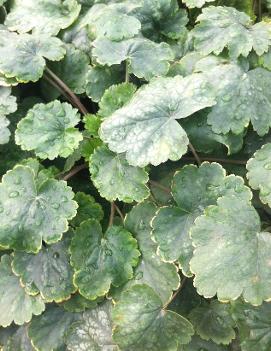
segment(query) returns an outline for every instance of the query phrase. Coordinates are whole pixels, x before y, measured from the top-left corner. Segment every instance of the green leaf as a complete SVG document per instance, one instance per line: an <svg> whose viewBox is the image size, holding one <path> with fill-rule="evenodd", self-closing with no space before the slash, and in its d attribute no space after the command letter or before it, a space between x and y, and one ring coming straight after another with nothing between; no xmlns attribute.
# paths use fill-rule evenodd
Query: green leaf
<svg viewBox="0 0 271 351"><path fill-rule="evenodd" d="M270 92L271 86L270 82L271 76L271 72L259 67L247 72L243 71L240 66L233 64L226 64L222 62L214 67L207 66L203 70L210 82L217 90L217 104L213 106L211 111L208 115L207 120L215 133L221 133L225 134L231 131L236 134L241 134L251 121L255 131L261 136L267 133L271 125L270 112L271 114L271 96ZM205 61L201 60L198 65Z"/></svg>
<svg viewBox="0 0 271 351"><path fill-rule="evenodd" d="M104 351L108 350L117 351L118 349L114 343L112 339L112 324L111 317L112 303L108 301L104 303L99 305L94 309L85 312L82 317L80 321L73 323L69 330L67 332L66 340L67 346L68 351L83 351L87 350L100 351Z"/></svg>
<svg viewBox="0 0 271 351"><path fill-rule="evenodd" d="M45 308L45 306L40 296L35 296L35 297L27 295L25 291L20 284L19 278L14 275L11 268L11 257L7 255L2 255L0 263L0 325L4 327L8 326L13 322L16 324L21 325L25 323L30 321L33 315L38 315L42 313Z"/></svg>
<svg viewBox="0 0 271 351"><path fill-rule="evenodd" d="M125 219L125 228L134 235L138 242L139 248L141 253L141 257L138 265L135 270L134 277L130 280L122 287L120 292L127 290L136 284L146 284L152 288L162 301L164 304L168 302L172 295L172 291L178 289L180 283L180 279L175 265L170 263L164 263L156 253L157 247L155 243L151 239L151 229L150 222L158 208L152 202L145 202L133 207L133 208L128 214ZM114 298L117 296L114 293Z"/></svg>
<svg viewBox="0 0 271 351"><path fill-rule="evenodd" d="M75 20L78 16L81 8L78 4L76 0L53 1L51 0L29 0L26 2L23 0L15 0L12 4L11 9L6 19L5 24L10 30L19 32L20 33L25 33L31 31L34 33L39 33L50 35L55 35L62 29L69 27Z"/></svg>
<svg viewBox="0 0 271 351"><path fill-rule="evenodd" d="M258 350L265 351L269 351L271 346L271 339L270 335L271 327L271 303L263 303L260 307L255 307L248 304L238 302L233 305L233 315L237 321L237 325L240 332L240 342L242 351L253 351Z"/></svg>
<svg viewBox="0 0 271 351"><path fill-rule="evenodd" d="M179 8L177 0L142 0L140 3L141 6L136 7L132 13L140 20L142 28L141 27L142 34L146 37L150 39L158 42L164 40L165 38L174 39L180 39L186 31L185 27L188 22L188 18L186 10ZM138 1L134 0L134 4L138 5Z"/></svg>
<svg viewBox="0 0 271 351"><path fill-rule="evenodd" d="M77 206L76 202L72 200L74 195L70 187L67 186L65 181L59 181L52 179L40 179L29 166L18 165L14 169L7 172L2 178L2 182L0 186L0 245L6 248L11 248L36 253L41 249L42 244L42 240L49 244L55 243L61 239L63 233L68 230L68 219L72 219L75 215Z"/></svg>
<svg viewBox="0 0 271 351"><path fill-rule="evenodd" d="M149 190L146 184L148 181L148 174L142 168L130 166L126 160L124 155L116 154L111 151L105 146L101 146L95 150L89 161L89 167L91 175L91 180L99 191L100 195L109 201L118 200L130 203L134 201L141 202L149 196Z"/></svg>
<svg viewBox="0 0 271 351"><path fill-rule="evenodd" d="M52 160L58 156L65 157L69 156L79 145L79 142L83 139L82 135L77 128L73 127L79 123L80 119L77 109L75 109L68 103L61 103L58 99L47 104L36 104L33 108L29 110L25 118L22 119L17 126L15 137L16 143L20 145L23 150L34 150L37 156L43 159L49 158L48 159Z"/></svg>
<svg viewBox="0 0 271 351"><path fill-rule="evenodd" d="M236 196L226 196L218 199L218 206L210 206L205 210L205 214L197 219L195 225L191 231L191 235L195 249L191 263L190 261L191 270L195 275L194 284L200 294L206 297L212 297L216 294L220 301L225 301L234 300L242 295L246 301L254 305L260 305L263 301L271 299L270 276L270 264L271 234L266 232L261 232L260 219L255 209L248 201Z"/></svg>
<svg viewBox="0 0 271 351"><path fill-rule="evenodd" d="M226 346L218 345L210 341L207 341L203 340L197 336L193 336L191 341L189 344L182 346L182 348L178 350L181 351L229 351L229 350Z"/></svg>
<svg viewBox="0 0 271 351"><path fill-rule="evenodd" d="M134 84L130 83L121 83L123 84L113 85L106 90L99 103L99 115L103 118L105 118L109 116L114 112L125 105L130 101L136 90L136 86Z"/></svg>
<svg viewBox="0 0 271 351"><path fill-rule="evenodd" d="M0 145L8 143L10 135L10 131L7 127L9 126L9 121L6 117L6 115L8 115L16 111L17 107L16 101L16 97L12 96L11 93L11 89L8 87L4 87L0 86Z"/></svg>
<svg viewBox="0 0 271 351"><path fill-rule="evenodd" d="M76 290L73 284L73 271L70 265L69 260L68 248L70 243L70 239L66 234L65 238L58 243L42 248L37 255L20 252L15 252L12 264L12 268L15 274L20 277L20 282L28 294L33 295L40 293L43 299L47 302L51 302L53 301L60 302L69 298L72 293Z"/></svg>
<svg viewBox="0 0 271 351"><path fill-rule="evenodd" d="M90 195L86 194L82 192L77 192L75 195L74 199L77 203L79 207L78 207L76 216L74 217L70 223L71 225L75 227L80 226L81 222L82 222L88 219L95 219L100 222L103 218L103 214L104 216L103 210L100 204L96 202L94 198Z"/></svg>
<svg viewBox="0 0 271 351"><path fill-rule="evenodd" d="M190 340L193 333L193 327L185 318L179 315L174 312L163 309L162 302L156 293L151 288L146 285L136 285L129 290L123 293L120 301L115 306L112 313L112 317L114 325L113 338L119 347L124 351L152 350L153 351L177 351L179 346L183 344L187 344Z"/></svg>
<svg viewBox="0 0 271 351"><path fill-rule="evenodd" d="M157 44L147 39L141 38L134 38L125 40L118 42L113 42L106 38L98 38L93 43L94 48L93 49L92 54L99 64L111 66L115 64L119 64L124 61L128 62L129 71L139 78L145 78L147 81L156 76L162 76L166 74L169 68L169 61L173 59L173 54L168 44L164 43Z"/></svg>
<svg viewBox="0 0 271 351"><path fill-rule="evenodd" d="M226 46L228 48L229 54L232 58L236 58L241 55L247 57L252 49L256 50L257 55L261 55L266 52L271 44L271 38L270 25L264 22L260 22L252 25L252 21L248 15L235 9L235 8L223 6L210 6L203 9L197 19L198 23L191 32L195 40L194 41L195 49L199 51L204 55L207 55L213 52L217 55L221 53Z"/></svg>
<svg viewBox="0 0 271 351"><path fill-rule="evenodd" d="M19 82L25 83L31 81L35 82L40 79L43 73L46 63L45 59L56 61L61 60L65 54L65 49L63 44L60 39L53 37L49 37L45 35L16 34L0 28L0 71L8 78L15 78Z"/></svg>
<svg viewBox="0 0 271 351"><path fill-rule="evenodd" d="M109 144L110 149L118 153L126 152L126 157L130 165L143 167L150 163L154 165L157 165L168 160L177 161L187 151L188 139L186 133L176 120L187 117L197 111L214 104L214 93L205 79L203 75L198 74L183 78L179 76L172 78L162 78L154 80L149 84L139 89L129 103L114 113L102 123L100 132L102 140Z"/></svg>
<svg viewBox="0 0 271 351"><path fill-rule="evenodd" d="M247 177L249 181L250 186L254 189L260 191L260 198L263 203L271 206L271 189L270 185L271 175L271 161L270 157L271 147L271 143L266 143L268 144L263 145L261 149L259 149L247 163L247 171L248 169Z"/></svg>
<svg viewBox="0 0 271 351"><path fill-rule="evenodd" d="M80 50L76 48L71 44L65 44L66 51L66 55L61 61L57 62L51 62L48 66L74 93L79 94L85 93L86 87L86 76L90 67L90 60L87 54ZM46 79L43 79L42 82L43 91L46 93L46 97L48 97L52 100L60 96L60 92L56 89L53 88L51 84L46 81Z"/></svg>
<svg viewBox="0 0 271 351"><path fill-rule="evenodd" d="M92 301L85 298L83 296L78 293L77 293L73 295L72 295L70 299L60 304L66 311L73 312L84 312L84 311L89 309L96 308L99 301L99 299Z"/></svg>
<svg viewBox="0 0 271 351"><path fill-rule="evenodd" d="M3 351L34 351L34 349L31 343L27 333L27 328L26 326L22 326L8 339L7 343L3 349Z"/></svg>
<svg viewBox="0 0 271 351"><path fill-rule="evenodd" d="M222 145L226 146L228 155L236 153L242 149L243 143L244 134L234 134L230 132L226 134L218 134L213 131L211 126L207 124L207 116L209 112L208 110L206 111L201 111L197 113L191 118L186 119L182 121L182 125L186 132L191 143L198 152L206 153L210 153L222 150Z"/></svg>
<svg viewBox="0 0 271 351"><path fill-rule="evenodd" d="M81 26L88 25L91 32L95 37L105 37L113 41L120 41L124 39L132 38L140 32L141 24L139 20L133 16L129 15L129 13L134 6L123 3L113 3L108 5L102 4L96 4L90 8L85 17L81 25Z"/></svg>
<svg viewBox="0 0 271 351"><path fill-rule="evenodd" d="M86 78L86 93L94 102L98 102L101 98L106 90L112 85L122 82L124 80L124 76L118 66L105 67L99 66L94 66L89 69Z"/></svg>
<svg viewBox="0 0 271 351"><path fill-rule="evenodd" d="M114 286L120 286L133 277L133 267L137 264L140 253L137 249L137 245L136 241L128 231L121 227L110 227L103 236L101 225L97 221L93 220L87 220L77 229L70 248L71 254L71 262L75 270L74 283L78 288L80 293L88 299L93 300L100 296L104 296L109 291L111 284Z"/></svg>
<svg viewBox="0 0 271 351"><path fill-rule="evenodd" d="M226 304L222 304L215 300L214 300L209 303L202 306L197 307L190 312L189 317L190 322L194 325L195 331L202 339L207 340L211 340L218 344L229 344L235 337L235 330L234 332L235 323L230 314L230 305Z"/></svg>
<svg viewBox="0 0 271 351"><path fill-rule="evenodd" d="M72 323L77 320L79 316L75 314L68 312L57 306L49 305L45 312L40 316L33 318L31 322L28 330L28 334L35 349L39 351L53 351L51 350L61 351L67 349L65 348L64 337L66 332Z"/></svg>
<svg viewBox="0 0 271 351"><path fill-rule="evenodd" d="M200 8L206 3L212 2L215 0L183 0L184 3L190 8L196 8L194 7Z"/></svg>
<svg viewBox="0 0 271 351"><path fill-rule="evenodd" d="M190 270L189 263L193 255L193 251L192 242L189 233L194 224L196 218L201 215L207 206L216 204L218 198L224 195L235 194L248 201L251 197L250 190L245 186L242 178L233 175L227 176L225 171L220 164L204 162L199 168L193 165L184 166L181 170L176 172L172 184L172 193L173 197L176 202L176 206L162 207L157 213L152 222L153 231L152 234L154 239L158 245L158 253L164 261L171 262L178 261L183 272L187 277L192 275Z"/></svg>

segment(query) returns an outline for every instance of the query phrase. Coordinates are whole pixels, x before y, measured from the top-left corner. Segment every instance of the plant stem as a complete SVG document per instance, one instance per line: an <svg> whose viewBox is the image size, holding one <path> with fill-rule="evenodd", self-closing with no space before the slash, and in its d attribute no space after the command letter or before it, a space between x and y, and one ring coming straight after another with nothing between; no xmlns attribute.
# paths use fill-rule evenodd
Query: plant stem
<svg viewBox="0 0 271 351"><path fill-rule="evenodd" d="M109 220L108 227L112 226L114 218L115 213L115 209L116 209L114 201L112 202L111 203L111 207Z"/></svg>
<svg viewBox="0 0 271 351"><path fill-rule="evenodd" d="M233 164L242 165L246 165L247 161L248 160L241 160L227 159L211 157L201 157L201 160L206 161L215 162L224 163ZM182 160L192 161L195 159L192 157L182 157Z"/></svg>
<svg viewBox="0 0 271 351"><path fill-rule="evenodd" d="M128 60L126 60L125 67L125 83L128 83L129 81L129 65Z"/></svg>
<svg viewBox="0 0 271 351"><path fill-rule="evenodd" d="M50 77L45 74L43 76L44 80L45 79L54 87L59 91L61 95L63 95L69 102L70 100L70 98L69 97L62 88L58 86ZM72 101L72 104L76 107L73 103Z"/></svg>
<svg viewBox="0 0 271 351"><path fill-rule="evenodd" d="M171 298L163 307L163 309L166 309L170 303L174 300L180 291L181 291L185 284L187 279L187 277L184 277L182 280L182 281L179 287L174 293Z"/></svg>
<svg viewBox="0 0 271 351"><path fill-rule="evenodd" d="M78 109L83 115L88 114L88 112L84 105L82 104L80 100L68 86L53 72L47 67L46 66L45 71L52 79L61 89L61 91L65 92L65 93L69 98L69 99L73 105L77 107Z"/></svg>
<svg viewBox="0 0 271 351"><path fill-rule="evenodd" d="M189 148L193 155L195 159L198 164L199 167L201 164L201 160L198 155L195 149L191 143L189 143Z"/></svg>
<svg viewBox="0 0 271 351"><path fill-rule="evenodd" d="M123 223L124 221L124 216L121 211L119 207L114 203L115 208L120 217L122 221Z"/></svg>
<svg viewBox="0 0 271 351"><path fill-rule="evenodd" d="M76 166L70 170L67 174L62 177L63 178L61 179L66 181L75 175L79 172L84 169L87 169L88 167L89 166L86 163Z"/></svg>
<svg viewBox="0 0 271 351"><path fill-rule="evenodd" d="M169 194L171 193L171 190L167 187L155 181L151 180L149 180L149 183L155 187L159 188L160 189Z"/></svg>

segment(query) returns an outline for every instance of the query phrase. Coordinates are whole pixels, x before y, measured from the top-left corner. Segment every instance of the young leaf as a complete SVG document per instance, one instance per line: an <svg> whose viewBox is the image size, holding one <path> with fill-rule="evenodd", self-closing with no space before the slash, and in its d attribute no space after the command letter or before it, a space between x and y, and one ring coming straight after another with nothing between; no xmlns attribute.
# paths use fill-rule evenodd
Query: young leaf
<svg viewBox="0 0 271 351"><path fill-rule="evenodd" d="M147 80L157 76L162 76L166 74L169 68L169 63L173 58L173 53L168 44L164 43L158 44L147 39L141 38L134 38L116 42L111 41L105 38L98 38L93 43L94 47L92 53L99 64L111 66L115 64L119 64L122 62L127 60L129 67L129 71L139 78L144 78Z"/></svg>
<svg viewBox="0 0 271 351"><path fill-rule="evenodd" d="M206 297L212 297L216 294L220 301L225 301L234 300L242 295L246 301L254 305L260 305L263 301L271 299L270 270L271 234L266 232L261 232L260 219L254 207L246 200L241 199L240 196L225 196L218 199L218 205L209 207L205 210L205 214L197 219L195 225L191 231L191 235L195 248L192 260L190 261L191 270L195 275L194 284L200 294Z"/></svg>
<svg viewBox="0 0 271 351"><path fill-rule="evenodd" d="M76 192L74 199L77 203L79 207L78 207L76 216L71 220L70 224L75 227L76 227L80 226L81 222L82 222L88 219L94 219L98 221L102 221L104 215L103 210L100 204L94 201L96 200L91 196L82 192L78 192L77 194Z"/></svg>
<svg viewBox="0 0 271 351"><path fill-rule="evenodd" d="M123 84L113 85L107 89L101 99L99 103L99 115L103 118L105 118L109 116L114 112L125 105L130 101L136 90L136 86L134 84L130 83L121 83Z"/></svg>
<svg viewBox="0 0 271 351"><path fill-rule="evenodd" d="M193 325L197 334L204 340L211 340L218 344L229 344L235 337L235 330L234 332L235 323L230 314L230 305L220 303L214 300L207 304L197 307L191 311L189 315L189 319Z"/></svg>
<svg viewBox="0 0 271 351"><path fill-rule="evenodd" d="M271 147L271 143L266 143L268 144L263 145L261 149L259 149L247 163L247 171L248 169L247 177L249 181L250 186L254 189L260 191L260 198L263 203L271 206L271 189L270 185L271 175L271 161L270 157Z"/></svg>
<svg viewBox="0 0 271 351"><path fill-rule="evenodd" d="M72 108L70 104L55 100L47 104L36 104L18 124L15 136L16 143L24 150L34 150L37 156L43 159L49 158L48 159L52 160L58 156L67 157L78 147L79 143L83 138L81 133L74 126L78 124L80 119L77 109Z"/></svg>
<svg viewBox="0 0 271 351"><path fill-rule="evenodd" d="M225 47L227 47L232 58L236 58L241 55L247 57L251 50L254 49L259 56L266 52L271 44L271 37L270 26L268 23L260 22L252 26L252 22L249 16L231 7L221 6L210 6L203 9L197 20L200 23L193 28L192 33L194 39L195 49L199 51L204 55L207 55L213 52L217 55L221 53Z"/></svg>
<svg viewBox="0 0 271 351"><path fill-rule="evenodd" d="M103 141L108 143L111 150L119 153L126 152L126 157L130 165L143 167L150 163L154 165L157 165L168 160L178 160L187 151L188 139L186 133L176 120L187 117L197 111L204 108L215 104L213 91L205 80L204 76L195 74L185 78L178 76L171 78L163 78L157 79L139 89L129 103L114 113L103 122L101 126L101 137Z"/></svg>
<svg viewBox="0 0 271 351"><path fill-rule="evenodd" d="M11 268L11 257L8 255L2 255L0 263L0 325L4 327L8 326L13 322L16 324L21 325L25 323L30 321L33 315L37 315L41 314L45 310L45 306L40 296L29 296L20 284L19 278L14 275Z"/></svg>
<svg viewBox="0 0 271 351"><path fill-rule="evenodd" d="M39 351L65 350L65 346L64 337L66 332L72 323L78 319L79 315L68 312L57 306L50 305L42 315L37 317L33 318L31 322L28 330L28 334L35 349Z"/></svg>
<svg viewBox="0 0 271 351"><path fill-rule="evenodd" d="M123 293L120 301L115 306L112 313L112 317L114 326L113 335L114 340L123 351L153 350L151 351L177 351L180 345L186 344L190 341L193 334L193 328L188 320L174 312L164 309L162 302L156 293L149 287L143 284L134 286L129 290Z"/></svg>
<svg viewBox="0 0 271 351"><path fill-rule="evenodd" d="M172 184L172 194L177 206L163 207L157 212L152 222L153 231L152 234L154 239L158 245L158 253L162 259L169 262L178 261L183 272L187 276L192 276L189 266L189 262L193 255L193 251L192 242L189 233L194 224L196 218L202 214L204 209L211 204L215 205L218 197L228 194L236 194L242 198L250 201L251 195L249 189L245 186L242 178L233 175L227 176L225 170L217 163L209 163L205 162L198 168L193 165L189 165L185 166L175 174Z"/></svg>
<svg viewBox="0 0 271 351"><path fill-rule="evenodd" d="M105 90L109 88L113 84L121 83L124 78L124 72L123 74L118 66L113 66L109 67L105 66L94 66L89 69L86 78L86 93L93 101L98 102L104 94Z"/></svg>
<svg viewBox="0 0 271 351"><path fill-rule="evenodd" d="M125 291L136 284L146 284L152 288L162 301L164 304L168 302L172 295L172 290L177 290L180 284L180 279L175 264L163 262L156 253L157 247L155 243L151 239L151 228L150 223L158 208L152 202L145 202L133 207L133 208L125 218L125 228L134 235L138 242L139 248L141 253L141 257L138 265L135 270L134 277L130 280L122 287L121 291Z"/></svg>
<svg viewBox="0 0 271 351"><path fill-rule="evenodd" d="M12 4L10 11L6 19L5 24L10 30L19 32L20 33L25 33L31 31L34 33L39 33L50 35L55 35L62 29L69 27L75 20L79 14L81 6L74 0L55 1L49 0L27 0L27 3L23 0L15 0Z"/></svg>
<svg viewBox="0 0 271 351"><path fill-rule="evenodd" d="M48 244L54 243L61 239L63 233L68 230L68 219L72 219L75 215L77 206L76 202L72 200L74 195L70 187L68 187L64 181L59 181L52 179L40 179L29 166L17 165L14 169L7 172L2 178L2 182L0 186L0 244L2 247L36 253L41 249L43 239Z"/></svg>
<svg viewBox="0 0 271 351"><path fill-rule="evenodd" d="M137 249L137 245L136 241L128 231L121 227L110 227L103 236L101 225L97 221L93 220L87 220L77 229L74 237L72 240L70 249L71 255L71 263L75 270L74 283L78 288L80 293L85 297L91 300L95 300L98 296L103 296L109 291L111 284L114 286L120 286L133 277L133 267L137 264L140 253Z"/></svg>
<svg viewBox="0 0 271 351"><path fill-rule="evenodd" d="M100 195L104 197L109 201L118 200L130 203L134 201L141 202L149 196L149 190L146 184L148 181L148 174L142 168L130 166L126 160L124 155L116 154L111 151L105 146L101 146L95 150L89 161L89 167L91 175L91 179L99 191Z"/></svg>
<svg viewBox="0 0 271 351"><path fill-rule="evenodd" d="M111 318L112 302L107 301L102 304L98 305L96 308L85 312L83 315L81 320L72 324L70 328L67 332L66 341L68 351L83 351L87 350L104 351L108 350L117 351L118 349L112 339L112 322Z"/></svg>
<svg viewBox="0 0 271 351"><path fill-rule="evenodd" d="M67 235L61 242L42 248L37 255L20 252L15 252L12 267L14 273L20 277L20 282L28 294L33 295L40 293L43 299L47 302L51 302L53 301L60 302L69 298L72 293L76 290L73 284L73 271L70 265L69 260L68 248L70 243L70 239Z"/></svg>
<svg viewBox="0 0 271 351"><path fill-rule="evenodd" d="M65 48L60 39L43 35L17 34L0 28L0 71L8 78L15 78L19 82L25 83L31 81L36 82L43 74L46 62L45 58L49 60L56 61L61 60L65 54Z"/></svg>

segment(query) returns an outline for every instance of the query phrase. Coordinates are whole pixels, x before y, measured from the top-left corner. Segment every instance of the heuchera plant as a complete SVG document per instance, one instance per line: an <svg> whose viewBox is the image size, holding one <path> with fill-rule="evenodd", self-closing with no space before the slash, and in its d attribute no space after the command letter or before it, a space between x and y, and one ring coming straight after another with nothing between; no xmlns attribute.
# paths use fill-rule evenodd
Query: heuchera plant
<svg viewBox="0 0 271 351"><path fill-rule="evenodd" d="M271 351L271 215L271 41L270 0L28 0L0 0L0 322L0 351Z"/></svg>

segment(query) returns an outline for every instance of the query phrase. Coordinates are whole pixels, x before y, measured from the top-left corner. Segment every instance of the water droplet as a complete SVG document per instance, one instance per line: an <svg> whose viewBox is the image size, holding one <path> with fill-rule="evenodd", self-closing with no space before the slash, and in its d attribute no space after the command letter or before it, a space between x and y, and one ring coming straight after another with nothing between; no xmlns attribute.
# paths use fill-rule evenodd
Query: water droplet
<svg viewBox="0 0 271 351"><path fill-rule="evenodd" d="M40 226L42 222L41 218L40 220L39 218L38 220L36 220L35 224L37 225L35 226Z"/></svg>
<svg viewBox="0 0 271 351"><path fill-rule="evenodd" d="M269 162L265 164L264 167L265 169L270 170L271 170L271 162Z"/></svg>
<svg viewBox="0 0 271 351"><path fill-rule="evenodd" d="M62 202L67 202L68 200L68 198L66 196L62 196L61 199Z"/></svg>
<svg viewBox="0 0 271 351"><path fill-rule="evenodd" d="M55 259L58 259L60 256L58 252L55 252L53 255L54 260Z"/></svg>
<svg viewBox="0 0 271 351"><path fill-rule="evenodd" d="M70 121L70 119L66 117L65 119L64 117L64 122L68 124Z"/></svg>
<svg viewBox="0 0 271 351"><path fill-rule="evenodd" d="M110 180L110 185L114 185L114 180Z"/></svg>
<svg viewBox="0 0 271 351"><path fill-rule="evenodd" d="M60 204L58 203L53 203L52 206L54 209L58 209L60 206Z"/></svg>
<svg viewBox="0 0 271 351"><path fill-rule="evenodd" d="M9 195L10 198L15 198L19 196L19 192L17 191L12 191Z"/></svg>
<svg viewBox="0 0 271 351"><path fill-rule="evenodd" d="M45 118L43 114L38 114L38 119L43 121Z"/></svg>
<svg viewBox="0 0 271 351"><path fill-rule="evenodd" d="M227 94L223 96L222 99L224 102L228 102L233 98L229 95Z"/></svg>
<svg viewBox="0 0 271 351"><path fill-rule="evenodd" d="M135 279L138 280L142 279L143 277L143 273L144 272L140 271L136 273L138 274L135 275Z"/></svg>
<svg viewBox="0 0 271 351"><path fill-rule="evenodd" d="M139 224L139 229L142 230L146 228L145 224L143 220L141 220Z"/></svg>

